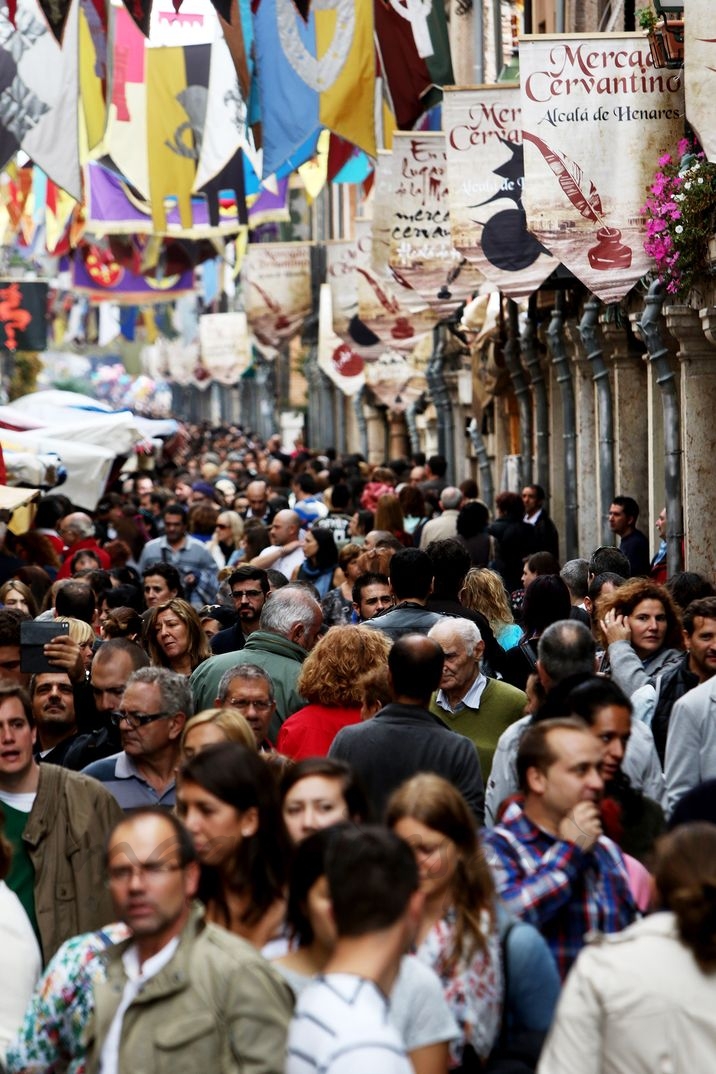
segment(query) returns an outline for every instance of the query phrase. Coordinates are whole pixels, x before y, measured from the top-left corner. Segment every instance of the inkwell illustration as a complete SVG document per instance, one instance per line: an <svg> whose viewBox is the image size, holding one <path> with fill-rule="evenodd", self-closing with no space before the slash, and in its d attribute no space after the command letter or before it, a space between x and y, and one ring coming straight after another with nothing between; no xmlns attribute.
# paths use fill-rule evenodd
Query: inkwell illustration
<svg viewBox="0 0 716 1074"><path fill-rule="evenodd" d="M535 145L552 171L557 177L564 193L582 217L599 225L596 235L597 244L588 251L588 260L593 269L601 271L630 268L632 259L632 249L621 242L622 235L619 229L609 227L605 221L601 199L595 185L577 164L554 150L531 132L523 130L523 138Z"/></svg>
<svg viewBox="0 0 716 1074"><path fill-rule="evenodd" d="M483 227L481 243L483 254L494 267L506 272L516 272L527 268L535 262L541 254L549 253L527 229L526 216L522 203L522 184L524 173L522 145L498 138L511 155L500 167L494 169L492 173L504 179L502 186L488 200L468 207L476 209L502 199L513 202L515 207L499 211L485 222L478 220L473 221Z"/></svg>
<svg viewBox="0 0 716 1074"><path fill-rule="evenodd" d="M375 278L363 267L356 266L356 271L362 275L371 287L379 303L389 315L396 317L390 334L396 339L402 339L409 338L414 334L414 330L407 317L400 315L401 305L394 297L386 293ZM408 288L409 286L405 280L392 270L398 281Z"/></svg>

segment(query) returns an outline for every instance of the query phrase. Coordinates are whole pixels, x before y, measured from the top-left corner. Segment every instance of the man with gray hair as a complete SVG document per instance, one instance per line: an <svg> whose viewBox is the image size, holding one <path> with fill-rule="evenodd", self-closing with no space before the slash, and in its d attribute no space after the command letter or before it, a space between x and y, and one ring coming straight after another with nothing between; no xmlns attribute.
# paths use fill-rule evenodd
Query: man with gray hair
<svg viewBox="0 0 716 1074"><path fill-rule="evenodd" d="M547 704L512 724L499 738L486 790L485 823L491 826L495 824L497 813L502 802L518 790L518 783L516 762L520 742L525 730L535 722L549 716L549 696L559 685L563 689L572 688L584 679L594 675L596 668L596 645L591 633L585 625L575 620L561 620L549 626L541 635L538 646L537 676L548 699ZM621 768L633 785L664 807L666 803L666 791L663 774L650 730L646 725L637 719L632 718L631 733Z"/></svg>
<svg viewBox="0 0 716 1074"><path fill-rule="evenodd" d="M470 739L477 750L484 781L490 772L495 748L502 733L523 715L527 698L523 692L507 683L486 677L481 670L481 659L485 648L478 626L469 620L456 617L439 622L430 629L427 636L437 642L444 654L443 671L439 689L432 696L430 709L446 726Z"/></svg>
<svg viewBox="0 0 716 1074"><path fill-rule="evenodd" d="M264 669L255 664L246 664L228 669L221 678L215 703L217 707L236 709L245 719L253 732L259 752L271 752L274 748L268 737L270 723L276 709L276 705L272 680Z"/></svg>
<svg viewBox="0 0 716 1074"><path fill-rule="evenodd" d="M419 547L424 550L431 541L453 538L457 536L457 520L462 499L462 492L454 486L447 486L441 491L439 502L442 513L425 524L421 533Z"/></svg>
<svg viewBox="0 0 716 1074"><path fill-rule="evenodd" d="M119 709L112 714L112 720L119 729L123 748L121 752L88 765L83 771L104 784L124 810L158 805L172 809L175 803L175 771L179 761L180 738L186 721L194 712L191 690L187 678L166 668L146 667L135 671L128 678Z"/></svg>
<svg viewBox="0 0 716 1074"><path fill-rule="evenodd" d="M110 556L99 545L96 539L95 523L86 513L77 511L69 514L60 520L57 526L57 532L63 540L66 548L63 554L63 563L57 574L57 580L71 577L72 572L71 563L75 554L82 550L91 550L98 558L102 568L109 570L111 566Z"/></svg>
<svg viewBox="0 0 716 1074"><path fill-rule="evenodd" d="M303 661L316 642L322 623L322 608L304 585L289 584L271 594L262 608L259 629L250 634L242 651L217 655L203 662L193 673L190 680L197 711L210 707L215 703L220 682L225 672L246 664L256 665L264 669L272 680L275 692L276 710L272 715L268 734L269 740L274 741L283 722L306 703L297 690L297 682Z"/></svg>

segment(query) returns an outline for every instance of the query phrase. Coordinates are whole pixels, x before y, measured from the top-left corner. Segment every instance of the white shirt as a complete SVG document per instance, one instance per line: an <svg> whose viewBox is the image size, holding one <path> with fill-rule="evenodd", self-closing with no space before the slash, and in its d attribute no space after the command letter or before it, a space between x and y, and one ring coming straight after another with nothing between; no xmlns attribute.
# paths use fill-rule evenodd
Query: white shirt
<svg viewBox="0 0 716 1074"><path fill-rule="evenodd" d="M180 937L176 936L171 940L155 955L148 959L140 966L136 945L132 945L121 955L127 979L120 1004L113 1019L101 1050L100 1061L100 1074L120 1074L119 1051L123 1020L126 1011L142 989L145 983L157 974L172 958L178 946Z"/></svg>
<svg viewBox="0 0 716 1074"><path fill-rule="evenodd" d="M0 962L3 968L0 977L0 1065L4 1060L7 1047L21 1026L26 1008L41 972L42 962L39 945L27 915L16 894L8 888L4 881L0 880Z"/></svg>
<svg viewBox="0 0 716 1074"><path fill-rule="evenodd" d="M319 977L299 997L289 1031L285 1074L412 1074L413 1069L407 1057L402 1040L390 1021L388 1001L373 982L352 974L332 974Z"/></svg>
<svg viewBox="0 0 716 1074"><path fill-rule="evenodd" d="M455 714L464 708L479 709L480 701L483 692L486 686L486 677L480 672L475 680L461 700L458 701L454 708L450 704L449 700L443 690L439 689L436 696L436 702L442 709Z"/></svg>
<svg viewBox="0 0 716 1074"><path fill-rule="evenodd" d="M290 580L294 569L302 564L306 558L302 546L291 552L283 555L277 560L271 564L267 564L264 569L273 569L277 570ZM260 556L259 561L256 565L261 567ZM271 550L275 550L275 546L270 546Z"/></svg>
<svg viewBox="0 0 716 1074"><path fill-rule="evenodd" d="M27 813L31 812L36 796L36 792L9 792L0 790L0 802L4 802L8 805L20 812Z"/></svg>

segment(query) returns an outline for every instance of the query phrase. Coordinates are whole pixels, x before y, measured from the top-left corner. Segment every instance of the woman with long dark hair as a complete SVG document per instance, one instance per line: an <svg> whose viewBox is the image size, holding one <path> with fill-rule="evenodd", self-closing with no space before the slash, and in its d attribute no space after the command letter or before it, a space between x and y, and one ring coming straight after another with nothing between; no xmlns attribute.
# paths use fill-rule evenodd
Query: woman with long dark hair
<svg viewBox="0 0 716 1074"><path fill-rule="evenodd" d="M180 770L177 788L177 812L192 836L202 868L199 895L206 907L208 919L243 937L261 949L279 931L285 912L285 864L289 854L281 817L276 783L258 754L233 741L210 746L194 755Z"/></svg>
<svg viewBox="0 0 716 1074"><path fill-rule="evenodd" d="M331 531L316 525L311 528L306 535L303 548L306 559L296 570L294 574L294 580L311 582L315 587L321 600L336 585L338 570L338 551L333 535Z"/></svg>
<svg viewBox="0 0 716 1074"><path fill-rule="evenodd" d="M425 902L416 940L418 957L432 968L442 980L444 993L460 1030L460 1038L451 1044L451 1064L465 1070L478 1070L491 1051L498 1034L503 993L503 982L494 883L479 842L472 813L458 790L436 774L422 773L405 782L388 800L386 824L411 845L416 855Z"/></svg>

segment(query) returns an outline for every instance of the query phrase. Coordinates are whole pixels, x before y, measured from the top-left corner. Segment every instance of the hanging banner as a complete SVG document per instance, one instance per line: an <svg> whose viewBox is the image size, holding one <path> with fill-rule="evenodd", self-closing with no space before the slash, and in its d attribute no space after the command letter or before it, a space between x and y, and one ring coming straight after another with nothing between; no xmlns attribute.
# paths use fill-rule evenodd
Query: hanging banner
<svg viewBox="0 0 716 1074"><path fill-rule="evenodd" d="M204 315L199 318L199 326L202 363L214 380L226 386L234 386L242 374L249 367L251 360L248 326L246 314L242 312L229 312L225 313Z"/></svg>
<svg viewBox="0 0 716 1074"><path fill-rule="evenodd" d="M160 335L156 342L156 364L161 376L174 383L185 387L196 383L195 373L200 360L199 347L198 341L186 343L179 339L170 340Z"/></svg>
<svg viewBox="0 0 716 1074"><path fill-rule="evenodd" d="M654 70L647 41L642 34L601 34L589 39L582 35L538 36L524 38L520 45L520 66L525 177L524 201L529 228L543 244L603 302L619 301L653 265L644 248L644 221L641 209L659 157L679 140L683 132L684 104L681 70Z"/></svg>
<svg viewBox="0 0 716 1074"><path fill-rule="evenodd" d="M165 303L195 290L193 270L189 270L179 274L168 275L162 279L139 275L117 262L110 250L91 245L84 245L75 252L73 260L72 285L74 290L89 297L93 303L108 301L123 305Z"/></svg>
<svg viewBox="0 0 716 1074"><path fill-rule="evenodd" d="M20 148L60 187L79 202L81 195L78 131L78 0L72 4L68 14L65 10L64 47L60 46L35 4L28 0L18 0L14 27L4 11L0 16L0 67L2 71L2 91L0 95L0 167L4 167Z"/></svg>
<svg viewBox="0 0 716 1074"><path fill-rule="evenodd" d="M321 284L319 302L319 320L317 362L319 366L344 395L351 397L361 390L365 382L363 359L344 341L333 330L332 292L329 284Z"/></svg>
<svg viewBox="0 0 716 1074"><path fill-rule="evenodd" d="M310 139L314 142L322 126L355 143L373 157L376 151L375 118L375 52L373 40L373 4L362 0L315 0L305 20L292 0L254 0L254 42L263 134L264 176L271 175L289 160L294 160L296 166L314 154L304 155L303 148Z"/></svg>
<svg viewBox="0 0 716 1074"><path fill-rule="evenodd" d="M406 356L392 350L384 352L378 360L366 366L366 385L370 388L380 404L385 405L391 412L401 413L427 389L426 376Z"/></svg>
<svg viewBox="0 0 716 1074"><path fill-rule="evenodd" d="M311 246L307 243L258 243L249 245L242 271L244 302L250 327L261 342L277 347L283 341L289 339L302 329L304 320L310 315L312 308L311 271Z"/></svg>
<svg viewBox="0 0 716 1074"><path fill-rule="evenodd" d="M452 244L450 228L445 138L444 132L411 133L397 131L393 140L392 187L389 265L394 276L401 282L417 291L440 317L444 317L485 287L486 281L478 269L456 251Z"/></svg>
<svg viewBox="0 0 716 1074"><path fill-rule="evenodd" d="M559 264L528 230L523 203L524 172L520 91L518 82L468 88L446 87L442 111L446 145L451 237L455 249L478 267L495 289L515 299L529 295L538 288Z"/></svg>
<svg viewBox="0 0 716 1074"><path fill-rule="evenodd" d="M356 264L364 262L370 250L370 237L364 229L360 238L352 241L342 240L331 240L325 243L326 257L326 279L331 292L332 314L332 327L335 334L345 341L350 341L350 326L352 321L358 314L358 277L356 271Z"/></svg>
<svg viewBox="0 0 716 1074"><path fill-rule="evenodd" d="M0 349L12 351L44 351L47 347L48 315L48 284L39 282L22 282L15 280L0 280Z"/></svg>
<svg viewBox="0 0 716 1074"><path fill-rule="evenodd" d="M684 20L684 51L689 61L684 66L686 118L696 133L709 162L716 162L716 22L712 0L688 0L688 19Z"/></svg>
<svg viewBox="0 0 716 1074"><path fill-rule="evenodd" d="M412 351L416 343L432 330L437 321L436 315L420 295L395 277L389 266L391 225L393 201L393 154L380 150L376 164L374 185L372 222L362 219L356 221L359 318L361 323L369 329L372 336L376 337L386 345L400 351ZM352 330L351 335L355 339L357 334Z"/></svg>
<svg viewBox="0 0 716 1074"><path fill-rule="evenodd" d="M393 112L401 129L410 130L423 113L440 102L440 87L454 82L444 0L377 0L374 5L375 15L376 42Z"/></svg>

